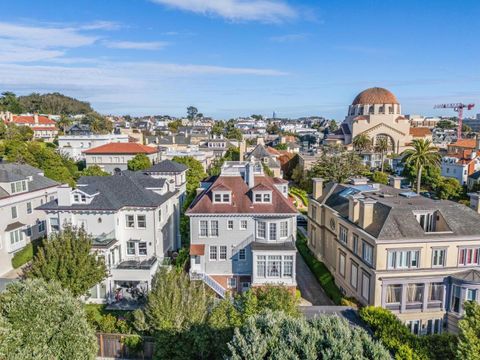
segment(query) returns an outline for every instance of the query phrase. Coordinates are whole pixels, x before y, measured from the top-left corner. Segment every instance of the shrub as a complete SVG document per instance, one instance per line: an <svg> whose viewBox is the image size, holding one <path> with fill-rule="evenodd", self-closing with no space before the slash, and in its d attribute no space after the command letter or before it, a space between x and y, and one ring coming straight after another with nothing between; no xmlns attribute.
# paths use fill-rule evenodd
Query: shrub
<svg viewBox="0 0 480 360"><path fill-rule="evenodd" d="M383 184L388 184L388 175L384 172L379 171L375 171L372 176L372 181L376 183Z"/></svg>

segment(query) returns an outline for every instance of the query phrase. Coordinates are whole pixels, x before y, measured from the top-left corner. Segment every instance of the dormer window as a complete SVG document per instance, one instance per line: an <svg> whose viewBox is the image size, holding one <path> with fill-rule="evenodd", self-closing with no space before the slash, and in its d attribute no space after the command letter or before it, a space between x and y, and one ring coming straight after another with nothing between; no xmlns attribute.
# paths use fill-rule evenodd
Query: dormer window
<svg viewBox="0 0 480 360"><path fill-rule="evenodd" d="M11 187L11 194L13 194L27 191L27 184L26 180L21 180L23 181L18 181L10 183Z"/></svg>
<svg viewBox="0 0 480 360"><path fill-rule="evenodd" d="M257 203L271 203L271 200L272 196L271 192L254 192L254 202Z"/></svg>
<svg viewBox="0 0 480 360"><path fill-rule="evenodd" d="M225 203L229 204L231 201L231 193L226 191L218 192L218 191L213 193L213 203Z"/></svg>
<svg viewBox="0 0 480 360"><path fill-rule="evenodd" d="M76 203L87 203L87 198L85 194L79 193L74 193L73 196L73 202Z"/></svg>

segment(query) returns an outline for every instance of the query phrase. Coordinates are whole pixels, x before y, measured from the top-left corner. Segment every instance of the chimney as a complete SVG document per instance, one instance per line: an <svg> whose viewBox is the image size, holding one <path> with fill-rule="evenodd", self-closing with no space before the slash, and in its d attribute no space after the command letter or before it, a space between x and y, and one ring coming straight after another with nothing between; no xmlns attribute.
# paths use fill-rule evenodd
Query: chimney
<svg viewBox="0 0 480 360"><path fill-rule="evenodd" d="M349 216L348 214L349 221L354 222L352 223L357 223L359 220L360 209L359 200L363 198L363 196L359 194L355 195L353 195L349 196Z"/></svg>
<svg viewBox="0 0 480 360"><path fill-rule="evenodd" d="M248 184L249 189L251 189L255 186L254 173L254 159L253 156L251 161L247 163L246 167L246 171L245 175L247 186Z"/></svg>
<svg viewBox="0 0 480 360"><path fill-rule="evenodd" d="M246 151L246 144L245 140L242 140L239 145L239 161L243 161L244 160L244 156Z"/></svg>
<svg viewBox="0 0 480 360"><path fill-rule="evenodd" d="M72 188L70 188L67 184L63 184L57 188L58 204L60 206L70 206L71 204L71 194Z"/></svg>
<svg viewBox="0 0 480 360"><path fill-rule="evenodd" d="M373 223L374 219L374 206L377 200L366 198L359 200L360 204L359 219L359 224L362 229L366 228Z"/></svg>
<svg viewBox="0 0 480 360"><path fill-rule="evenodd" d="M389 185L394 188L397 189L401 189L401 183L404 179L403 177L391 175L390 177L389 175Z"/></svg>
<svg viewBox="0 0 480 360"><path fill-rule="evenodd" d="M264 139L263 137L258 137L257 140L257 145L259 145L259 144L263 145L265 144Z"/></svg>
<svg viewBox="0 0 480 360"><path fill-rule="evenodd" d="M323 185L324 179L322 178L314 178L312 179L313 183L313 191L312 195L315 200L317 200L322 196L323 192Z"/></svg>
<svg viewBox="0 0 480 360"><path fill-rule="evenodd" d="M476 192L474 193L468 193L468 195L470 198L470 208L471 208L475 211L480 214L480 192Z"/></svg>
<svg viewBox="0 0 480 360"><path fill-rule="evenodd" d="M39 120L38 113L34 113L33 118L34 116L34 121L35 125L38 125L39 124Z"/></svg>

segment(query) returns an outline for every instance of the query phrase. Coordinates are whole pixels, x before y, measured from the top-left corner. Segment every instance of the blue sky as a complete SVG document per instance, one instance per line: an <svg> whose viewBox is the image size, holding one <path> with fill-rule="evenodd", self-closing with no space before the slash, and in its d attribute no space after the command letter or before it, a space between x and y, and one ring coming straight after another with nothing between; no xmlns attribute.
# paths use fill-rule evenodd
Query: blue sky
<svg viewBox="0 0 480 360"><path fill-rule="evenodd" d="M116 114L160 114L183 115L187 106L196 105L202 113L219 118L228 118L256 113L289 117L320 115L343 120L349 103L359 91L372 86L383 86L395 93L402 104L404 113L445 114L449 112L432 110L433 104L447 102L480 102L480 58L478 20L480 13L480 1L462 1L392 1L208 0L91 0L79 1L41 0L16 0L0 3L0 88L20 94L57 91L88 101L100 112Z"/></svg>

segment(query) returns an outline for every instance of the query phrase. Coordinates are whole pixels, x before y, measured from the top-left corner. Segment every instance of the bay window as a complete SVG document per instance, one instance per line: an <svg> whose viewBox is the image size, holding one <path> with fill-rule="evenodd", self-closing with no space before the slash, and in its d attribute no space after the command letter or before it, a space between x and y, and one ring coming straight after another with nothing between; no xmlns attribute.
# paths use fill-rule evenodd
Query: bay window
<svg viewBox="0 0 480 360"><path fill-rule="evenodd" d="M443 283L431 283L430 285L429 283L428 301L443 301L444 286Z"/></svg>
<svg viewBox="0 0 480 360"><path fill-rule="evenodd" d="M408 284L406 289L407 293L407 303L416 303L421 302L423 301L423 297L424 285L422 284Z"/></svg>
<svg viewBox="0 0 480 360"><path fill-rule="evenodd" d="M293 275L293 256L291 255L287 256L284 256L283 269L283 276L286 277L292 277Z"/></svg>
<svg viewBox="0 0 480 360"><path fill-rule="evenodd" d="M275 223L269 223L269 240L273 241L277 240L277 224Z"/></svg>
<svg viewBox="0 0 480 360"><path fill-rule="evenodd" d="M258 255L257 258L257 276L260 277L265 277L266 273L266 256L262 255Z"/></svg>
<svg viewBox="0 0 480 360"><path fill-rule="evenodd" d="M388 285L386 289L386 297L385 302L388 304L392 304L399 303L401 302L402 292L402 285L396 284L392 285Z"/></svg>
<svg viewBox="0 0 480 360"><path fill-rule="evenodd" d="M269 255L267 259L267 276L270 277L280 277L281 269L281 263L282 257L278 255Z"/></svg>

